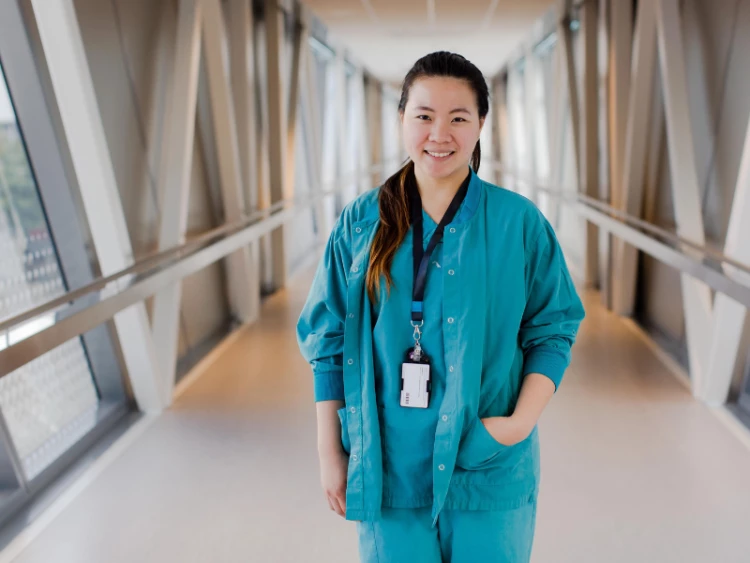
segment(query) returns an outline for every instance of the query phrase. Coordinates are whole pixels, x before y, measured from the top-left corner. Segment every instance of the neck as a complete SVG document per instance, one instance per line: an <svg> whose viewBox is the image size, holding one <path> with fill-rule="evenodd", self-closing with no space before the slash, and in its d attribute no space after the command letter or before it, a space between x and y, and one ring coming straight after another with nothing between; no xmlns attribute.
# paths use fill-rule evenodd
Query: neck
<svg viewBox="0 0 750 563"><path fill-rule="evenodd" d="M420 196L422 200L422 206L425 211L435 222L439 222L462 184L470 172L467 165L467 169L461 168L455 173L447 177L438 179L424 176L416 166L414 171Z"/></svg>

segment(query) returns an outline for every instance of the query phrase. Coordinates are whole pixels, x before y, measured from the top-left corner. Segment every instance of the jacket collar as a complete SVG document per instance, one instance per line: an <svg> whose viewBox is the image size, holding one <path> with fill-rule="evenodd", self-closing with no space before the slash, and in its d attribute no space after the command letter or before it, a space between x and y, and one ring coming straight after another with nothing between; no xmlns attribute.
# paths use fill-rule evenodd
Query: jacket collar
<svg viewBox="0 0 750 563"><path fill-rule="evenodd" d="M470 167L470 179L467 193L458 213L451 223L451 225L458 225L466 222L473 217L479 207L482 181Z"/></svg>
<svg viewBox="0 0 750 563"><path fill-rule="evenodd" d="M482 181L477 175L474 170L470 168L470 181L466 196L456 216L451 223L451 225L461 225L467 223L476 213L480 205L483 191L482 186ZM379 208L378 199L380 187L368 194L370 201L364 207L364 212L360 219L356 220L354 224L361 226L379 222Z"/></svg>

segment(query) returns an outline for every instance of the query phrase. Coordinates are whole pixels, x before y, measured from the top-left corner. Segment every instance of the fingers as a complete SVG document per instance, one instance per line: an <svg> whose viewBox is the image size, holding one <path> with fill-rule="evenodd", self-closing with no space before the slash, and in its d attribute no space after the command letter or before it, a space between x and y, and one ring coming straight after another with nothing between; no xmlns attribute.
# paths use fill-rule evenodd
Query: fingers
<svg viewBox="0 0 750 563"><path fill-rule="evenodd" d="M341 493L339 493L336 498L336 502L337 501L340 508L340 510L339 514L343 517L345 517L346 511L346 505L345 494Z"/></svg>
<svg viewBox="0 0 750 563"><path fill-rule="evenodd" d="M345 517L345 500L343 496L332 493L327 493L326 498L331 509L333 511L340 516Z"/></svg>
<svg viewBox="0 0 750 563"><path fill-rule="evenodd" d="M325 497L329 505L330 510L332 511L336 511L336 509L334 507L333 501L331 499L328 495L325 495Z"/></svg>

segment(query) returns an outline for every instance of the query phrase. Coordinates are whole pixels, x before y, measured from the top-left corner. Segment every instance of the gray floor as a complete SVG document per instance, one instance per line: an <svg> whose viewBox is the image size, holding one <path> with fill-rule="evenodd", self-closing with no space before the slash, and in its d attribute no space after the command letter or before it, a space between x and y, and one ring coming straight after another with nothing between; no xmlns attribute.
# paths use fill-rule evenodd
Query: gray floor
<svg viewBox="0 0 750 563"><path fill-rule="evenodd" d="M260 324L246 330L192 386L81 493L13 560L19 563L216 562L357 562L354 526L331 513L319 490L311 377L297 350L293 328L310 279L308 274L295 279L288 291L267 301ZM684 389L631 330L599 307L594 296L587 296L587 315L566 380L542 419L543 480L533 563L699 562L728 563L750 562L750 451Z"/></svg>

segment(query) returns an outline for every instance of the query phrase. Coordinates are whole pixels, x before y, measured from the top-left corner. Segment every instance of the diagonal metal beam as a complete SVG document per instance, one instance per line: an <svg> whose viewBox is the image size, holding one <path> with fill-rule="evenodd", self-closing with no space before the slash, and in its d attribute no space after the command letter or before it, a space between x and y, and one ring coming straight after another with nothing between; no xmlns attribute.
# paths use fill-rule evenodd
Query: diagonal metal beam
<svg viewBox="0 0 750 563"><path fill-rule="evenodd" d="M491 125L493 138L491 159L500 163L503 159L502 119L501 113L502 111L502 106L500 98L503 89L501 81L497 78L490 83L491 97L491 113L492 120ZM494 169L493 182L497 185L502 185L501 173L499 169Z"/></svg>
<svg viewBox="0 0 750 563"><path fill-rule="evenodd" d="M106 275L126 268L133 262L133 253L109 151L74 5L72 0L33 0L31 4L37 25L77 182L102 273ZM140 303L131 306L114 315L114 321L132 389L140 409L147 412L160 412L164 406L163 380L158 365L145 305Z"/></svg>
<svg viewBox="0 0 750 563"><path fill-rule="evenodd" d="M251 80L254 64L252 55L253 43L252 14L249 0L231 0L228 4L229 61L232 97L234 108L241 181L243 188L245 214L257 210L257 182L253 181L253 174L257 167L255 125L255 92Z"/></svg>
<svg viewBox="0 0 750 563"><path fill-rule="evenodd" d="M370 75L365 75L365 93L366 115L365 123L368 125L366 131L369 137L368 144L370 155L369 161L370 165L383 160L383 124L382 111L383 107L382 92L382 84ZM373 175L370 180L371 187L381 184L382 172L381 175Z"/></svg>
<svg viewBox="0 0 750 563"><path fill-rule="evenodd" d="M240 187L242 183L241 177L239 152L236 128L236 116L225 65L224 51L228 45L227 36L220 0L202 0L204 5L203 35L204 45L204 53L215 133L216 150L219 164L219 172L226 222L233 222L240 219L243 214L244 204Z"/></svg>
<svg viewBox="0 0 750 563"><path fill-rule="evenodd" d="M293 199L294 195L297 130L298 122L297 113L300 102L300 86L303 62L303 45L307 46L308 38L307 28L301 20L301 7L295 3L292 13L293 22L292 41L292 51L289 81L289 96L287 108L286 152L285 156L286 184L284 194L285 199Z"/></svg>
<svg viewBox="0 0 750 563"><path fill-rule="evenodd" d="M318 97L317 71L315 56L308 42L302 44L304 61L301 67L301 79L303 84L301 102L302 119L305 125L303 132L305 136L304 146L306 159L308 179L311 194L318 194L322 188L322 181L321 160L322 156L321 145L321 126L320 105ZM324 205L321 200L317 200L313 210L316 232L319 241L325 240L327 236L325 229L325 216Z"/></svg>
<svg viewBox="0 0 750 563"><path fill-rule="evenodd" d="M195 137L195 124L199 69L202 14L201 0L180 0L179 7L174 66L171 90L171 103L166 114L164 153L161 176L165 182L159 236L159 250L164 250L184 244L187 223L193 150ZM166 381L164 388L166 403L171 402L178 351L179 333L179 320L182 292L182 283L178 281L155 294L153 303L152 330L160 370Z"/></svg>
<svg viewBox="0 0 750 563"><path fill-rule="evenodd" d="M376 184L371 184L369 180L363 177L362 172L371 169L374 162L371 158L371 152L369 144L370 138L367 128L377 126L368 120L365 76L362 68L356 68L355 80L356 106L357 111L355 115L358 135L356 140L357 144L357 153L356 172L359 179L358 186L358 192L363 193L373 187Z"/></svg>
<svg viewBox="0 0 750 563"><path fill-rule="evenodd" d="M338 45L333 65L331 70L334 74L335 88L335 123L336 169L335 177L343 177L347 171L348 152L350 140L348 136L347 124L351 100L349 100L347 84L345 51L342 45ZM344 200L340 203L344 205L356 197L356 187L350 186L344 192Z"/></svg>
<svg viewBox="0 0 750 563"><path fill-rule="evenodd" d="M628 109L632 62L633 23L632 25L633 7L631 2L616 2L610 2L609 68L609 96L611 123L610 134L611 203L615 208L622 209L622 202L623 165L627 135Z"/></svg>
<svg viewBox="0 0 750 563"><path fill-rule="evenodd" d="M525 143L526 162L524 166L524 172L529 182L526 186L526 192L531 200L539 206L539 194L536 188L537 184L537 170L538 164L536 156L537 132L535 123L538 118L536 107L536 81L539 70L538 61L530 45L526 50L524 57L523 89L524 95L523 105L524 109Z"/></svg>
<svg viewBox="0 0 750 563"><path fill-rule="evenodd" d="M576 173L576 176L579 186L582 182L581 159L581 146L582 148L580 129L581 120L577 78L572 42L572 33L570 27L570 20L567 12L563 12L559 23L558 30L564 57L565 75L567 84L573 140L574 157Z"/></svg>
<svg viewBox="0 0 750 563"><path fill-rule="evenodd" d="M633 8L632 2L615 1L608 4L609 52L609 79L608 83L609 105L609 144L610 188L609 201L616 209L621 209L623 173L628 117L628 94L630 90L632 42L633 28L632 22ZM608 309L612 309L614 299L612 295L615 283L613 278L614 240L611 234L604 236L606 263L602 269L602 302Z"/></svg>
<svg viewBox="0 0 750 563"><path fill-rule="evenodd" d="M266 46L266 111L268 119L268 146L271 204L284 200L284 192L287 186L286 181L285 156L284 151L287 132L285 111L287 107L287 100L284 95L281 70L282 66L283 15L277 0L265 0L265 10L264 15ZM286 264L284 238L284 232L281 227L271 234L270 241L271 253L270 290L280 289L286 282Z"/></svg>
<svg viewBox="0 0 750 563"><path fill-rule="evenodd" d="M717 293L714 301L712 333L712 339L703 389L699 390L700 397L710 404L721 405L727 400L736 363L741 339L749 311L744 305L722 293ZM733 199L724 250L724 254L743 264L750 264L750 185L750 122L747 129L741 162ZM724 269L727 275L750 285L750 275L726 264Z"/></svg>
<svg viewBox="0 0 750 563"><path fill-rule="evenodd" d="M706 245L701 206L700 190L697 173L688 100L683 41L678 0L657 0L658 41L660 66L664 89L669 159L672 181L673 202L678 235L700 246ZM712 299L710 286L682 273L681 278L691 376L694 392L698 393L704 384L711 340L712 314Z"/></svg>
<svg viewBox="0 0 750 563"><path fill-rule="evenodd" d="M219 0L203 0L204 5L203 33L206 68L208 79L218 161L223 210L225 222L236 222L242 218L244 205L234 108L224 56L224 50L228 44L222 8ZM253 317L251 294L253 290L252 278L253 274L252 262L247 248L241 248L227 258L228 281L231 309L235 318L243 322L250 322Z"/></svg>
<svg viewBox="0 0 750 563"><path fill-rule="evenodd" d="M321 176L324 182L332 181L338 177L337 114L337 85L338 81L335 69L335 58L327 63L328 68L325 74L324 95L323 100L324 104L323 113L321 153ZM341 192L337 192L334 197L323 202L325 219L325 226L324 230L326 238L333 228L337 217L343 206L344 197Z"/></svg>
<svg viewBox="0 0 750 563"><path fill-rule="evenodd" d="M550 177L554 186L561 190L564 183L565 157L566 124L568 117L568 109L569 95L564 83L567 79L565 66L566 62L565 45L563 41L557 41L553 55L554 71L554 83L553 92L558 92L558 95L553 96L550 123L550 142L549 146L550 154ZM559 229L561 225L561 206L557 198L550 198L549 205L550 221L555 229Z"/></svg>
<svg viewBox="0 0 750 563"><path fill-rule="evenodd" d="M652 97L651 121L647 135L647 149L644 192L643 201L643 219L647 222L652 223L656 221L656 210L660 178L659 179L661 155L666 135L663 95L660 82L660 77L656 76L653 82L654 93Z"/></svg>
<svg viewBox="0 0 750 563"><path fill-rule="evenodd" d="M617 202L622 210L633 216L640 217L643 200L643 185L647 144L645 140L647 136L652 104L654 74L656 66L656 11L654 2L640 2L638 8L634 39L631 84L628 106L628 117L623 161L621 172L623 176L620 188L620 196ZM638 251L621 239L615 239L613 245L613 275L612 308L619 315L631 316L634 310Z"/></svg>
<svg viewBox="0 0 750 563"><path fill-rule="evenodd" d="M229 13L230 67L232 98L235 111L240 170L245 212L250 213L258 209L259 194L257 146L256 100L254 62L254 39L253 14L249 0L231 0L228 5ZM260 315L260 246L258 241L253 241L248 248L249 260L251 264L248 281L246 322L254 322Z"/></svg>
<svg viewBox="0 0 750 563"><path fill-rule="evenodd" d="M584 49L584 72L583 76L584 90L583 143L581 150L583 180L581 184L582 192L591 197L597 198L599 194L599 94L598 39L599 18L597 2L589 1L582 5L582 25ZM599 279L599 231L597 225L591 222L586 222L585 275L586 285L597 286Z"/></svg>

